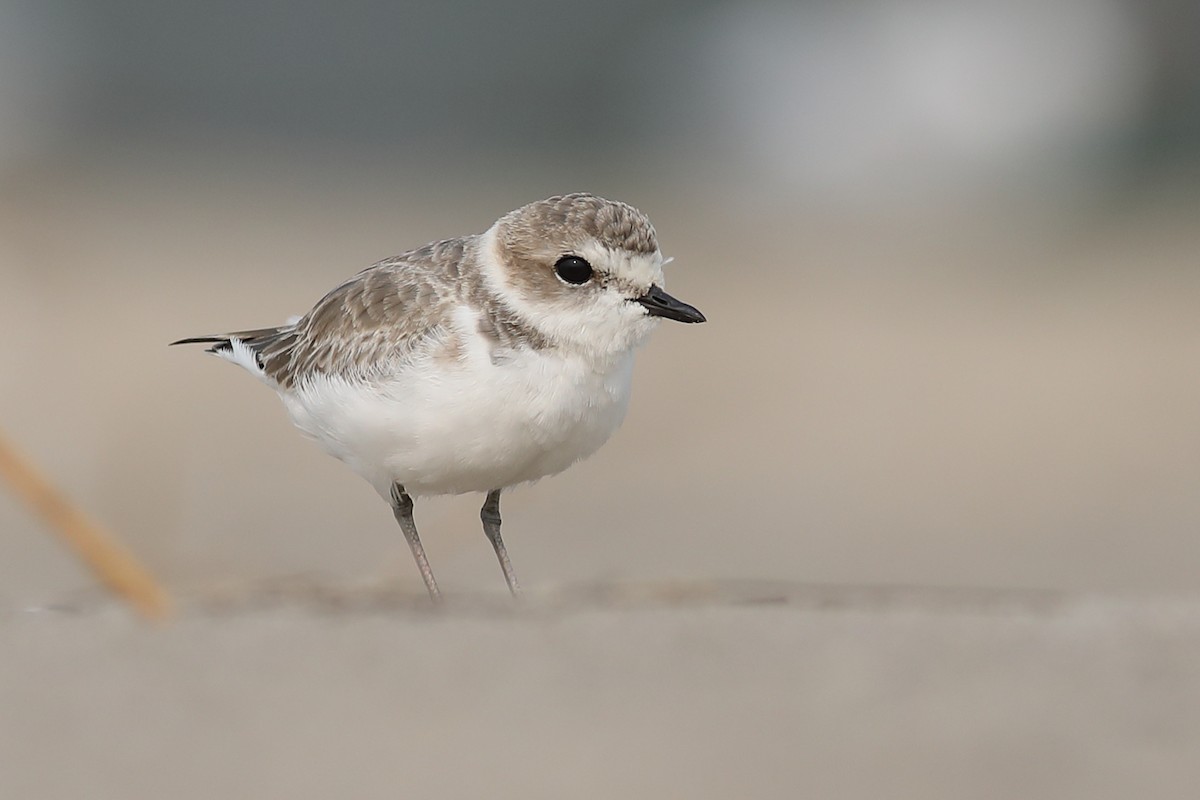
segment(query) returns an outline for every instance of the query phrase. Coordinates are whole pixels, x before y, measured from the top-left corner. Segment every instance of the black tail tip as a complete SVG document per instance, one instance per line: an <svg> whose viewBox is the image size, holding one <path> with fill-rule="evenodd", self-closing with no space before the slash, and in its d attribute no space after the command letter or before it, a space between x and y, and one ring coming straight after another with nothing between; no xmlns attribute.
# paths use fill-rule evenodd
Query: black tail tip
<svg viewBox="0 0 1200 800"><path fill-rule="evenodd" d="M190 337L177 340L169 343L168 346L184 345L185 344L219 343L228 340L224 337L210 336L200 336L198 337Z"/></svg>

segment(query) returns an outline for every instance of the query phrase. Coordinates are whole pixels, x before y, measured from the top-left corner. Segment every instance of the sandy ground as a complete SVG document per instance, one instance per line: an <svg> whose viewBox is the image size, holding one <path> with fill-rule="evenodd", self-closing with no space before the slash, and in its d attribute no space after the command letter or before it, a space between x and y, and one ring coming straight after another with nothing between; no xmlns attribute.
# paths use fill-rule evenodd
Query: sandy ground
<svg viewBox="0 0 1200 800"><path fill-rule="evenodd" d="M991 599L921 593L859 593L774 586L690 593L531 598L519 612L478 601L433 614L412 608L410 598L300 598L293 588L270 601L196 608L164 630L150 630L112 609L26 612L0 620L5 656L1 661L0 797L176 798L481 797L517 798L692 797L1184 798L1193 796L1200 777L1200 605L1189 603Z"/></svg>
<svg viewBox="0 0 1200 800"><path fill-rule="evenodd" d="M417 520L451 608L433 615L389 511L364 483L295 435L268 391L225 363L163 345L178 336L272 323L308 306L329 286L371 261L434 238L479 229L510 206L565 188L538 178L461 197L379 177L335 187L289 175L138 161L11 177L0 194L0 408L2 429L101 521L121 535L182 599L180 618L162 629L146 629L100 597L87 575L3 492L0 502L0 798L435 796L439 797L1192 797L1200 775L1200 352L1200 239L1194 198L1163 196L1065 219L1034 209L982 223L975 214L850 214L694 192L632 191L619 180L593 189L637 203L652 215L671 256L670 290L708 314L707 326L664 326L640 358L628 422L594 459L505 499L506 541L531 599L514 611L477 521L478 497L421 502Z"/></svg>

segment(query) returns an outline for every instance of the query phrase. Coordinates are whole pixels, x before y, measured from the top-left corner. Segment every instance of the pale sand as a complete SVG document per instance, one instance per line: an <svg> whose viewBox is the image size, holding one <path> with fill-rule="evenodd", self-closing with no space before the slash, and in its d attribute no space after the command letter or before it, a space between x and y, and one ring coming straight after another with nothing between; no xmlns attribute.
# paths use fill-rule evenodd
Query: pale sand
<svg viewBox="0 0 1200 800"><path fill-rule="evenodd" d="M1196 204L1169 199L1094 219L1032 225L947 217L840 217L783 204L729 210L685 187L644 193L541 182L425 201L419 185L370 183L329 194L270 177L120 166L9 183L0 194L0 406L4 431L99 520L118 532L184 600L179 621L150 631L94 598L91 581L3 491L0 499L0 798L636 797L1191 797L1200 780L1200 279ZM273 396L229 365L164 345L178 336L282 321L361 266L432 238L475 230L515 204L577 187L610 193L649 211L671 256L669 289L709 315L706 326L664 326L640 358L627 425L593 460L505 499L505 537L532 607L512 614L472 497L419 504L418 523L451 609L432 617L419 605L420 582L389 511L363 482L294 434ZM845 586L961 587L901 592Z"/></svg>
<svg viewBox="0 0 1200 800"><path fill-rule="evenodd" d="M780 586L678 587L673 591L538 596L516 612L500 601L461 601L439 614L413 607L419 597L280 589L271 600L190 603L182 619L162 630L149 630L110 607L5 614L0 623L4 657L0 661L0 796L16 798L328 798L333 797L686 798L1183 798L1193 796L1200 774L1200 603L841 590Z"/></svg>

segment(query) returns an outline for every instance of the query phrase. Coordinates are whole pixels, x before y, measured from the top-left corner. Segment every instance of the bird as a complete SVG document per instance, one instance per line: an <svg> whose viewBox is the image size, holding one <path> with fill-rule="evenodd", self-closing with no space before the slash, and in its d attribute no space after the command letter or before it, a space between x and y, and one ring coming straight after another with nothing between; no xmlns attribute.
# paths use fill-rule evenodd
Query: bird
<svg viewBox="0 0 1200 800"><path fill-rule="evenodd" d="M279 326L179 339L170 345L208 344L207 352L237 364L276 391L296 428L369 482L393 510L430 597L436 604L442 597L413 520L414 497L484 493L480 517L512 595L521 591L501 534L500 493L558 473L599 449L621 424L629 404L635 352L662 320L702 324L705 314L664 291L663 258L651 220L633 206L587 193L570 193L533 202L501 216L483 233L435 241L371 265L331 290L306 313Z"/></svg>

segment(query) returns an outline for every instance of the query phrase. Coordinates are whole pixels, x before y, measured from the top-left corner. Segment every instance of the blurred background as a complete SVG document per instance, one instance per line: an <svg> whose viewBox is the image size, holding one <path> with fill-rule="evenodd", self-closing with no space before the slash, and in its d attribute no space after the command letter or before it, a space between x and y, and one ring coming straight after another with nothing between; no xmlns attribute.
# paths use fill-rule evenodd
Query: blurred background
<svg viewBox="0 0 1200 800"><path fill-rule="evenodd" d="M231 2L0 2L0 430L98 520L118 534L183 602L174 624L150 630L124 614L5 489L0 498L0 796L30 798L316 798L353 797L737 797L1106 798L1195 796L1200 720L1200 5L1174 0L859 0L855 2ZM434 239L480 231L512 207L579 189L634 203L656 222L672 293L706 312L706 326L663 325L640 355L627 423L590 461L505 497L505 540L530 599L514 611L477 517L481 496L419 501L416 518L449 609L425 614L423 586L390 511L366 483L295 433L273 393L233 366L167 342L190 335L278 324L366 265Z"/></svg>
<svg viewBox="0 0 1200 800"><path fill-rule="evenodd" d="M633 581L769 579L786 581L1174 593L1200 589L1200 67L1198 6L1167 0L761 2L255 3L7 2L0 12L0 428L179 592L205 591L300 574L334 582L401 585L418 594L421 584L389 511L365 483L294 433L273 395L234 367L166 343L182 336L279 323L364 266L433 239L482 230L510 208L559 192L587 190L636 204L657 223L672 292L709 315L705 327L664 326L640 357L629 420L592 460L507 498L505 534L519 574L530 588ZM41 604L93 584L7 493L0 492L0 601ZM447 592L503 593L503 582L477 520L479 497L423 501L416 512L435 570Z"/></svg>

